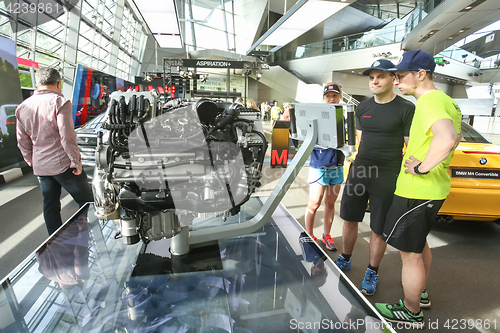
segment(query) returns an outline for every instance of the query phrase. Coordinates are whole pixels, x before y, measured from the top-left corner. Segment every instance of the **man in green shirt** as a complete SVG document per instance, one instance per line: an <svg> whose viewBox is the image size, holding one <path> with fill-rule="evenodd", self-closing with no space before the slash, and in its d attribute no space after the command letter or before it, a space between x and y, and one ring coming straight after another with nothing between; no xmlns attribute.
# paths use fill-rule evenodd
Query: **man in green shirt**
<svg viewBox="0 0 500 333"><path fill-rule="evenodd" d="M432 256L426 238L441 206L450 191L450 178L447 171L455 149L461 138L461 112L456 103L443 92L436 89L432 77L435 67L434 57L421 49L404 53L402 61L393 70L396 74L396 84L403 95L412 95L418 99L409 135L409 144L403 160L392 205L388 213L382 239L400 251L403 265L402 280L405 298L394 304L376 303L376 307L383 317L390 321L408 323L415 328L424 328L424 318L420 307L430 307L430 302L427 294L426 287Z"/></svg>

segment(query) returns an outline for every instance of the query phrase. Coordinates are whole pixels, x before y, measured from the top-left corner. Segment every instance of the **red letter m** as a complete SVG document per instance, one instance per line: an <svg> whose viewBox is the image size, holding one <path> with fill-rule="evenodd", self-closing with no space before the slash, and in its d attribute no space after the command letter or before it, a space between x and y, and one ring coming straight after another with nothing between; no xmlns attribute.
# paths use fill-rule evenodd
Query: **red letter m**
<svg viewBox="0 0 500 333"><path fill-rule="evenodd" d="M283 150L281 153L281 156L278 155L278 151L276 150L272 150L272 156L271 160L272 160L271 164L274 165L286 165L287 163L287 150Z"/></svg>

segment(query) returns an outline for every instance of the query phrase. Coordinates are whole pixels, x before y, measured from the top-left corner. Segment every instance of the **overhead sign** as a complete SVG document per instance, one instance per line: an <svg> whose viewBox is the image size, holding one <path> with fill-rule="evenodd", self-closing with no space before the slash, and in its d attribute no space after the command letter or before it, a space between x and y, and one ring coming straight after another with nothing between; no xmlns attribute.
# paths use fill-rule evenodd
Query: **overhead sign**
<svg viewBox="0 0 500 333"><path fill-rule="evenodd" d="M203 68L230 68L241 69L245 68L244 64L251 64L250 62L240 61L233 61L215 60L193 59L183 59L182 62L184 67Z"/></svg>
<svg viewBox="0 0 500 333"><path fill-rule="evenodd" d="M435 63L438 64L442 64L444 62L444 58L442 57L434 57Z"/></svg>

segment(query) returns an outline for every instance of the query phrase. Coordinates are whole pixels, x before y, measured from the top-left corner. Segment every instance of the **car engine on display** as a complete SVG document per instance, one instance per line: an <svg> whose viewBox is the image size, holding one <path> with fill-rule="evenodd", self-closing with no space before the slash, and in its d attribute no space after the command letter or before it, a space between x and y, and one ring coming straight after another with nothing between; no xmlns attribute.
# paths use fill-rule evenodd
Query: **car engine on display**
<svg viewBox="0 0 500 333"><path fill-rule="evenodd" d="M164 103L159 102L159 96L153 92L117 91L112 94L107 112L107 120L103 127L107 131L99 136L96 152L96 166L92 183L93 187L97 218L107 220L113 219L118 224L124 243L133 244L141 240L145 242L174 237L182 232L186 233L196 217L235 215L260 185L261 172L267 147L259 113L240 104L203 99L193 102L174 100ZM181 254L187 251L184 244L184 248L172 249L172 253Z"/></svg>

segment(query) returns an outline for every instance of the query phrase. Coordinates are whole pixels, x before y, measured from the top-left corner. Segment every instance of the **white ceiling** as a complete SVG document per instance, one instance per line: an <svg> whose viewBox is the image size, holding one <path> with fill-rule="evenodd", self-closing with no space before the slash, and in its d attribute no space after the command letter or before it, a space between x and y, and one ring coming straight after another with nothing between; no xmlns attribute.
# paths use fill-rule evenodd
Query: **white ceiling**
<svg viewBox="0 0 500 333"><path fill-rule="evenodd" d="M459 12L464 8L476 0L446 0L437 7L418 25L418 29L413 30L403 41L403 48L406 50L422 49L434 54L438 53L454 44L463 38L477 31L486 26L499 20L500 16L500 0L487 0L478 6L468 12ZM438 30L428 40L421 41L431 30ZM461 33L458 32L462 29L469 29ZM447 39L452 35L454 39Z"/></svg>

